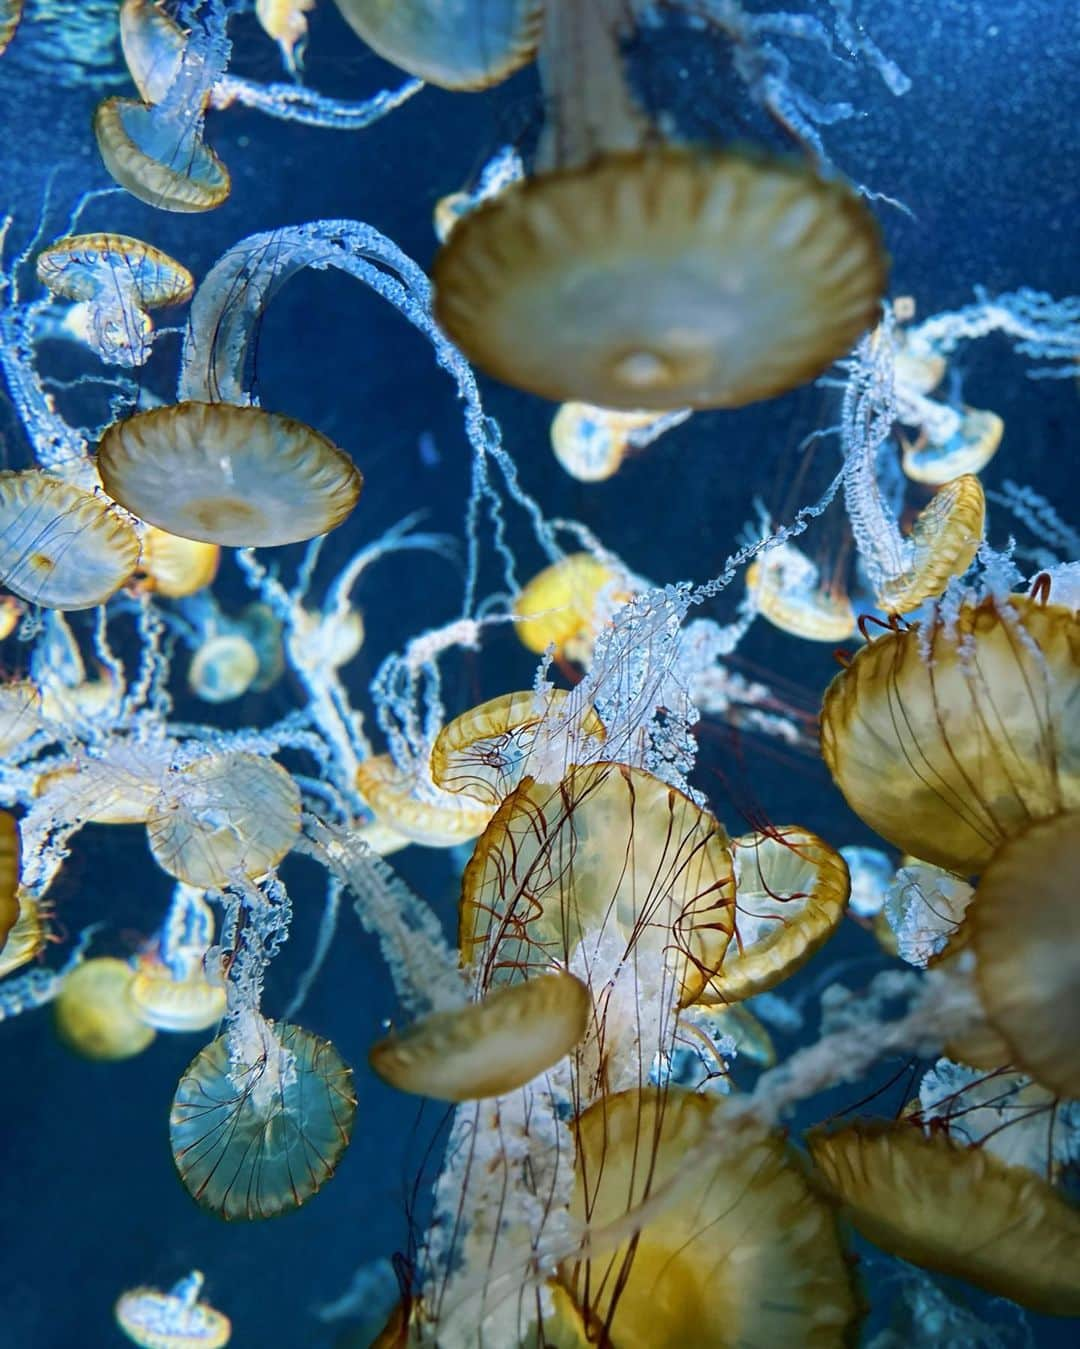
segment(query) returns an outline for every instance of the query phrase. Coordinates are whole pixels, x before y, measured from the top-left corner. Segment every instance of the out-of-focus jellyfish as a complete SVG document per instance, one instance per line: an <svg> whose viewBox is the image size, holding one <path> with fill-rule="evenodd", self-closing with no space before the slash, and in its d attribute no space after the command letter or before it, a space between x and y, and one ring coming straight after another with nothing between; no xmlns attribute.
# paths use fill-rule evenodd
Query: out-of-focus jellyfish
<svg viewBox="0 0 1080 1349"><path fill-rule="evenodd" d="M992 411L964 407L959 430L939 444L923 434L914 444L904 444L902 460L903 472L912 480L938 487L964 475L977 475L996 454L1004 432L1004 420Z"/></svg>
<svg viewBox="0 0 1080 1349"><path fill-rule="evenodd" d="M154 327L148 310L186 302L194 291L194 280L186 268L156 248L129 236L97 233L60 238L40 253L37 260L37 276L53 294L76 302L85 311L88 343L105 363L133 366L143 365L151 354Z"/></svg>
<svg viewBox="0 0 1080 1349"><path fill-rule="evenodd" d="M351 1135L356 1105L351 1072L330 1042L294 1025L277 1027L252 1013L252 1030L232 1049L233 1036L220 1036L199 1052L180 1079L170 1114L170 1137L175 1163L184 1185L199 1204L226 1219L265 1219L294 1209L311 1197L332 1175Z"/></svg>
<svg viewBox="0 0 1080 1349"><path fill-rule="evenodd" d="M671 427L685 420L691 414L683 410L665 413L650 411L619 411L577 402L561 404L552 421L550 436L555 458L572 477L585 482L604 481L617 472L629 450L644 448Z"/></svg>
<svg viewBox="0 0 1080 1349"><path fill-rule="evenodd" d="M0 581L22 598L47 608L74 610L94 607L103 603L131 577L139 560L139 539L133 526L107 499L38 469L0 473Z"/></svg>
<svg viewBox="0 0 1080 1349"><path fill-rule="evenodd" d="M906 1121L897 1123L859 1123L833 1132L815 1131L807 1140L820 1181L846 1206L855 1225L872 1242L910 1262L957 1277L1046 1315L1080 1316L1080 1288L1075 1277L1080 1259L1080 1212L1046 1182L1025 1168L1007 1165L985 1148L961 1147L940 1130L925 1136L918 1126Z"/></svg>
<svg viewBox="0 0 1080 1349"><path fill-rule="evenodd" d="M126 961L110 957L98 957L85 962L66 977L54 1005L55 1023L61 1039L79 1055L94 1060L121 1060L141 1053L155 1038L156 1031L143 1020L130 995L135 972Z"/></svg>
<svg viewBox="0 0 1080 1349"><path fill-rule="evenodd" d="M926 599L938 597L952 578L962 576L970 566L982 541L985 521L985 498L979 478L969 474L948 483L937 491L931 501L918 516L905 546L906 555L902 569L879 585L877 593L878 603L886 612L904 614L918 608Z"/></svg>
<svg viewBox="0 0 1080 1349"><path fill-rule="evenodd" d="M456 1009L433 1013L371 1046L368 1062L380 1077L399 1089L444 1100L459 1101L504 1095L537 1077L572 1050L584 1036L592 1005L587 987L571 974L563 972L539 975L524 982L494 989L478 1002Z"/></svg>
<svg viewBox="0 0 1080 1349"><path fill-rule="evenodd" d="M156 861L167 873L194 887L214 888L226 885L238 875L254 880L274 868L294 845L300 829L300 793L289 774L273 760L240 750L206 755L169 774L146 822L150 846Z"/></svg>
<svg viewBox="0 0 1080 1349"><path fill-rule="evenodd" d="M611 0L583 7L574 0L553 0L545 5L539 63L548 116L534 175L461 220L434 261L435 313L451 337L477 365L507 382L554 400L628 409L736 406L781 393L819 373L873 323L885 278L885 261L874 220L855 194L836 179L826 180L805 165L733 149L705 150L667 141L636 105L623 69L623 45L631 36L624 6Z"/></svg>
<svg viewBox="0 0 1080 1349"><path fill-rule="evenodd" d="M987 1017L1011 1049L1010 1059L1061 1096L1080 1098L1080 928L1076 900L1076 881L1080 871L1080 813L1075 812L1036 822L1004 843L980 878L970 913L978 986Z"/></svg>
<svg viewBox="0 0 1080 1349"><path fill-rule="evenodd" d="M20 874L20 848L18 823L13 815L6 811L0 811L0 950L2 950L9 934L18 919L20 908L18 893Z"/></svg>
<svg viewBox="0 0 1080 1349"><path fill-rule="evenodd" d="M887 854L878 849L851 845L839 850L849 870L850 882L849 909L860 918L872 918L880 912L885 902L886 893L894 874L894 864Z"/></svg>
<svg viewBox="0 0 1080 1349"><path fill-rule="evenodd" d="M769 1031L760 1019L744 1004L739 1003L710 1005L697 1003L682 1011L680 1019L680 1032L685 1025L699 1029L705 1028L714 1040L726 1037L733 1043L737 1055L763 1067L772 1067L777 1061L776 1050Z"/></svg>
<svg viewBox="0 0 1080 1349"><path fill-rule="evenodd" d="M139 571L151 589L166 598L181 598L194 594L210 585L216 576L220 558L220 545L180 537L147 524L142 531Z"/></svg>
<svg viewBox="0 0 1080 1349"><path fill-rule="evenodd" d="M23 9L23 0L0 0L0 55L4 52L10 43L20 22Z"/></svg>
<svg viewBox="0 0 1080 1349"><path fill-rule="evenodd" d="M306 13L314 9L315 0L255 0L255 12L259 23L268 36L278 43L286 70L295 76L301 63L308 32Z"/></svg>
<svg viewBox="0 0 1080 1349"><path fill-rule="evenodd" d="M370 756L359 764L355 786L378 820L400 835L429 847L452 847L478 837L486 827L492 816L492 804L482 804L467 795L439 790L430 783L422 787L420 777L403 772L388 754Z"/></svg>
<svg viewBox="0 0 1080 1349"><path fill-rule="evenodd" d="M822 581L817 565L793 544L784 542L761 553L746 571L746 587L756 610L771 623L782 630L804 639L837 643L847 640L855 631L856 621L851 602L842 584Z"/></svg>
<svg viewBox="0 0 1080 1349"><path fill-rule="evenodd" d="M382 0L335 0L348 25L381 57L431 84L454 90L484 89L503 80L534 56L543 9L541 0L466 0L449 7L441 0L397 0L391 5Z"/></svg>
<svg viewBox="0 0 1080 1349"><path fill-rule="evenodd" d="M924 968L947 948L960 927L974 891L967 882L947 870L911 859L898 869L889 887L884 904L884 915L896 939L896 954L908 963Z"/></svg>
<svg viewBox="0 0 1080 1349"><path fill-rule="evenodd" d="M213 635L200 645L194 655L188 670L188 685L201 700L213 703L227 702L240 697L252 687L259 670L258 654L250 641L239 632L227 632Z"/></svg>
<svg viewBox="0 0 1080 1349"><path fill-rule="evenodd" d="M328 439L304 423L256 407L219 403L183 402L172 406L152 409L113 423L104 433L98 449L97 464L107 493L143 520L182 537L234 547L274 546L308 539L331 530L349 515L359 496L363 479L349 458Z"/></svg>
<svg viewBox="0 0 1080 1349"><path fill-rule="evenodd" d="M842 857L815 835L798 827L779 826L766 833L755 833L731 840L735 879L735 929L719 970L711 977L702 998L706 1001L736 1002L772 988L798 969L827 941L842 918L849 893L849 876Z"/></svg>
<svg viewBox="0 0 1080 1349"><path fill-rule="evenodd" d="M179 1281L166 1293L150 1287L141 1286L123 1293L117 1301L114 1310L116 1321L129 1340L145 1349L221 1349L229 1343L232 1328L229 1318L206 1302L199 1300L204 1280L203 1272L194 1270Z"/></svg>
<svg viewBox="0 0 1080 1349"><path fill-rule="evenodd" d="M1024 596L992 597L950 608L938 604L919 625L886 632L866 644L826 691L821 714L822 751L832 776L854 810L877 832L899 848L963 876L983 869L1002 843L1036 820L1080 808L1080 722L1071 712L1077 688L1078 617L1070 609Z"/></svg>
<svg viewBox="0 0 1080 1349"><path fill-rule="evenodd" d="M541 654L551 645L558 655L587 664L597 631L606 619L630 597L630 579L586 551L569 555L544 569L529 581L514 601L514 612L518 617L514 631L528 650Z"/></svg>
<svg viewBox="0 0 1080 1349"><path fill-rule="evenodd" d="M668 1187L663 1201L641 1228L612 1251L602 1249L590 1259L565 1263L560 1275L589 1325L622 1349L722 1349L735 1344L769 1345L781 1349L824 1349L844 1342L858 1315L858 1306L832 1208L814 1192L779 1137L751 1129L741 1137L735 1124L716 1160L703 1167L683 1167L687 1152L723 1124L724 1104L712 1098L672 1089L625 1092L603 1097L575 1122L577 1153L571 1213L595 1233L616 1222L662 1186Z"/></svg>

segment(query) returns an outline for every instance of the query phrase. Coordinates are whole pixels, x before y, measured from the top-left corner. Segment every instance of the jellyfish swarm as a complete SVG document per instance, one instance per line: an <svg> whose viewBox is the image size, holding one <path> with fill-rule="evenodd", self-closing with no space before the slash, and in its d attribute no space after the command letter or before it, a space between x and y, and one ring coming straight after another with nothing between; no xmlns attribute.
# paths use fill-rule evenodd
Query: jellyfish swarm
<svg viewBox="0 0 1080 1349"><path fill-rule="evenodd" d="M170 1139L175 1163L184 1185L199 1204L227 1220L268 1218L294 1209L311 1197L332 1175L350 1138L356 1106L350 1071L329 1042L295 1025L276 1027L253 1014L256 1030L241 1039L241 1058L230 1060L229 1036L220 1036L199 1052L179 1081L170 1116Z"/></svg>

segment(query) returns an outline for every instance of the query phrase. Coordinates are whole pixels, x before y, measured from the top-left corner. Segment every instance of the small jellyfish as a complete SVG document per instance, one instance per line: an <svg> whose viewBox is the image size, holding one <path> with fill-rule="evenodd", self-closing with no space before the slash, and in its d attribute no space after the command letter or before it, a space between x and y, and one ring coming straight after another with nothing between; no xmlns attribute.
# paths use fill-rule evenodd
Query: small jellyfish
<svg viewBox="0 0 1080 1349"><path fill-rule="evenodd" d="M40 470L0 471L0 581L22 598L46 608L69 610L89 608L105 603L132 575L139 560L139 541L135 529L107 499Z"/></svg>
<svg viewBox="0 0 1080 1349"><path fill-rule="evenodd" d="M856 620L850 600L842 585L822 583L817 565L793 545L786 542L762 552L746 571L746 586L756 608L770 623L788 633L809 640L837 643L845 641L855 632Z"/></svg>
<svg viewBox="0 0 1080 1349"><path fill-rule="evenodd" d="M922 435L913 445L904 445L902 464L905 475L912 480L934 486L944 485L964 475L977 475L996 454L1004 432L1004 420L994 412L965 407L959 429L942 444Z"/></svg>
<svg viewBox="0 0 1080 1349"><path fill-rule="evenodd" d="M220 545L180 537L150 525L145 525L142 534L142 551L139 564L139 571L148 586L156 593L168 598L183 598L197 593L211 584L216 576L220 558Z"/></svg>
<svg viewBox="0 0 1080 1349"><path fill-rule="evenodd" d="M13 37L21 19L23 8L23 0L0 0L0 56L6 50Z"/></svg>
<svg viewBox="0 0 1080 1349"><path fill-rule="evenodd" d="M884 583L877 596L880 607L888 613L904 614L916 609L926 600L941 595L950 580L963 575L971 564L983 537L985 521L985 498L979 478L967 474L948 483L939 490L917 518L909 540L910 557L904 570Z"/></svg>
<svg viewBox="0 0 1080 1349"><path fill-rule="evenodd" d="M17 917L0 948L0 978L19 968L40 954L48 941L48 932L41 904L20 889L16 893Z"/></svg>
<svg viewBox="0 0 1080 1349"><path fill-rule="evenodd" d="M98 233L63 237L38 254L36 275L53 294L76 302L86 309L88 344L105 363L134 367L144 365L152 350L153 326L148 310L183 303L191 297L195 282L185 267L152 246L129 236Z"/></svg>
<svg viewBox="0 0 1080 1349"><path fill-rule="evenodd" d="M555 458L571 477L584 482L603 481L615 475L631 447L649 443L677 418L681 420L685 414L662 414L655 411L622 411L597 407L579 402L568 402L561 405L553 418L550 435Z"/></svg>
<svg viewBox="0 0 1080 1349"><path fill-rule="evenodd" d="M8 935L17 922L20 910L18 892L20 876L20 840L19 827L15 817L6 811L0 811L0 951L4 948Z"/></svg>
<svg viewBox="0 0 1080 1349"><path fill-rule="evenodd" d="M335 0L345 21L379 56L427 82L450 90L480 90L498 83L534 57L542 19L542 0L461 0L449 6L442 0L396 0L392 5L383 0Z"/></svg>
<svg viewBox="0 0 1080 1349"><path fill-rule="evenodd" d="M145 1349L221 1349L229 1343L231 1332L230 1319L199 1298L204 1280L203 1272L195 1269L165 1293L150 1287L141 1286L123 1293L117 1301L114 1310L115 1320L129 1340Z"/></svg>
<svg viewBox="0 0 1080 1349"><path fill-rule="evenodd" d="M486 827L493 809L466 795L442 791L430 785L421 792L417 779L402 771L388 753L363 759L357 770L356 785L364 800L381 824L411 841L435 848L452 847L478 837Z"/></svg>
<svg viewBox="0 0 1080 1349"><path fill-rule="evenodd" d="M300 830L300 793L289 774L273 760L240 750L209 755L170 773L146 820L151 853L165 872L188 884L202 888L217 888L229 883L236 873L253 880L271 871L293 847Z"/></svg>
<svg viewBox="0 0 1080 1349"><path fill-rule="evenodd" d="M259 670L258 654L250 641L238 631L213 634L197 648L188 669L188 685L198 698L211 703L223 703L240 697L252 687Z"/></svg>
<svg viewBox="0 0 1080 1349"><path fill-rule="evenodd" d="M66 976L54 1005L55 1025L60 1038L76 1053L88 1059L108 1061L125 1059L141 1053L155 1038L156 1031L143 1020L131 998L131 990L135 972L126 961L110 957L98 957L84 962Z"/></svg>
<svg viewBox="0 0 1080 1349"><path fill-rule="evenodd" d="M541 654L552 644L557 655L573 660L586 660L596 634L604 620L630 597L628 578L586 552L569 555L538 573L523 589L514 602L514 611L520 620L515 624L515 633L528 650Z"/></svg>
<svg viewBox="0 0 1080 1349"><path fill-rule="evenodd" d="M5 757L27 741L42 725L41 693L36 684L30 680L15 680L0 684L0 757Z"/></svg>
<svg viewBox="0 0 1080 1349"><path fill-rule="evenodd" d="M316 0L255 0L255 11L257 19L264 32L278 43L286 70L293 75L297 73L307 40L308 24L306 13L314 9Z"/></svg>
<svg viewBox="0 0 1080 1349"><path fill-rule="evenodd" d="M504 1095L543 1073L570 1052L584 1037L593 1004L585 984L567 972L542 975L489 992L481 1001L446 1011L435 1012L371 1046L368 1062L382 1079L403 1091L454 1102Z"/></svg>
<svg viewBox="0 0 1080 1349"><path fill-rule="evenodd" d="M214 984L207 979L200 963L195 963L179 978L169 965L154 954L140 959L131 986L130 997L141 1019L158 1030L173 1032L189 1032L207 1029L221 1020L226 1011L226 990L223 984Z"/></svg>
<svg viewBox="0 0 1080 1349"><path fill-rule="evenodd" d="M234 547L264 547L306 540L335 528L350 514L359 496L363 479L347 455L314 429L298 421L252 406L185 402L136 414L109 426L99 443L97 463L106 492L135 515L178 536Z"/></svg>
<svg viewBox="0 0 1080 1349"><path fill-rule="evenodd" d="M356 1106L351 1073L331 1043L295 1025L274 1026L257 1018L262 1029L243 1039L251 1041L240 1057L230 1056L229 1036L220 1036L199 1052L180 1079L170 1112L170 1138L175 1164L185 1186L196 1202L227 1220L256 1220L275 1216L301 1206L331 1177L350 1139Z"/></svg>
<svg viewBox="0 0 1080 1349"><path fill-rule="evenodd" d="M857 1229L876 1245L915 1264L956 1277L1045 1315L1080 1316L1080 1287L1075 1276L1080 1264L1080 1212L1043 1180L1025 1168L1006 1165L988 1149L961 1147L940 1130L927 1136L911 1122L861 1122L833 1132L815 1130L807 1140L819 1181L846 1207Z"/></svg>

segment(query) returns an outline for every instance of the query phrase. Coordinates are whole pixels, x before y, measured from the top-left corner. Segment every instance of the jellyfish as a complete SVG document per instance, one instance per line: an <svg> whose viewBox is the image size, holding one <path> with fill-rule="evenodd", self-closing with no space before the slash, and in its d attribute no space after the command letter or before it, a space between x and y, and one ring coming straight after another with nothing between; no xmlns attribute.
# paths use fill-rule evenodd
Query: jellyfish
<svg viewBox="0 0 1080 1349"><path fill-rule="evenodd" d="M271 871L292 848L300 829L300 794L289 774L273 760L242 751L208 754L170 772L147 818L148 839L153 857L167 873L192 886L214 889L228 884L237 876L255 879Z"/></svg>
<svg viewBox="0 0 1080 1349"><path fill-rule="evenodd" d="M223 1349L230 1341L232 1328L228 1317L200 1298L205 1277L200 1270L194 1270L165 1293L151 1287L141 1286L127 1291L117 1300L114 1310L116 1322L129 1340L145 1349Z"/></svg>
<svg viewBox="0 0 1080 1349"><path fill-rule="evenodd" d="M0 472L0 581L22 598L46 608L76 610L101 605L131 578L139 559L139 539L133 526L107 499L38 469Z"/></svg>
<svg viewBox="0 0 1080 1349"><path fill-rule="evenodd" d="M662 1203L637 1232L610 1251L595 1237L591 1259L564 1262L560 1276L597 1337L625 1349L675 1349L688 1345L719 1349L739 1343L807 1349L842 1344L857 1320L858 1305L832 1208L816 1195L778 1136L733 1125L734 1137L717 1159L703 1166L685 1167L684 1155L725 1119L722 1101L675 1089L631 1091L601 1098L574 1122L577 1147L572 1214L598 1234L661 1186L669 1186Z"/></svg>
<svg viewBox="0 0 1080 1349"><path fill-rule="evenodd" d="M314 429L292 419L251 406L186 402L135 414L108 427L99 443L97 465L108 494L142 519L179 536L234 547L273 546L308 539L331 530L350 514L359 496L363 479L347 455Z"/></svg>
<svg viewBox="0 0 1080 1349"><path fill-rule="evenodd" d="M893 878L895 870L894 863L885 853L878 849L850 845L840 849L840 854L848 867L851 891L849 899L849 910L860 918L873 919L882 909L885 902L886 892Z"/></svg>
<svg viewBox="0 0 1080 1349"><path fill-rule="evenodd" d="M855 631L856 621L850 599L841 585L821 582L817 565L792 543L784 542L761 553L746 571L746 586L756 611L781 630L805 639L835 643L847 640Z"/></svg>
<svg viewBox="0 0 1080 1349"><path fill-rule="evenodd" d="M553 418L550 435L555 458L572 477L584 482L603 481L615 475L630 449L644 448L671 427L685 420L690 414L686 410L664 413L649 411L621 411L596 407L578 402L569 402L561 405Z"/></svg>
<svg viewBox="0 0 1080 1349"><path fill-rule="evenodd" d="M23 0L0 0L0 56L6 50L13 37L21 19L23 8Z"/></svg>
<svg viewBox="0 0 1080 1349"><path fill-rule="evenodd" d="M85 311L88 343L104 362L134 367L145 363L152 350L153 326L148 310L183 303L191 297L195 285L191 274L171 257L138 239L116 234L89 234L60 238L38 255L37 276L53 294L76 302Z"/></svg>
<svg viewBox="0 0 1080 1349"><path fill-rule="evenodd" d="M902 463L904 473L912 480L934 486L942 486L965 475L978 475L998 451L1004 431L1004 420L994 412L965 407L957 430L940 444L924 434L914 445L904 445Z"/></svg>
<svg viewBox="0 0 1080 1349"><path fill-rule="evenodd" d="M897 848L962 876L983 870L1002 843L1034 821L1080 807L1080 725L1070 711L1076 695L1078 617L1069 609L1028 596L988 597L949 609L940 603L919 625L887 631L864 646L825 692L821 717L822 754L833 778L856 813Z"/></svg>
<svg viewBox="0 0 1080 1349"><path fill-rule="evenodd" d="M847 1208L856 1227L873 1243L917 1265L957 1277L1047 1315L1080 1316L1080 1291L1075 1276L1080 1263L1080 1213L1047 1183L1025 1168L1007 1165L987 1149L960 1146L939 1130L927 1136L912 1122L884 1123L865 1121L831 1131L814 1130L807 1139L819 1181Z"/></svg>
<svg viewBox="0 0 1080 1349"><path fill-rule="evenodd" d="M611 566L586 552L568 555L543 570L530 580L514 601L515 633L528 650L541 654L551 645L558 655L587 664L596 633L604 620L629 598L629 578L621 575Z"/></svg>
<svg viewBox="0 0 1080 1349"><path fill-rule="evenodd" d="M918 608L926 599L940 596L950 580L963 575L972 563L983 538L985 518L985 497L978 478L969 474L948 483L937 491L928 506L919 514L905 547L904 567L878 586L878 603L886 612L904 614Z"/></svg>
<svg viewBox="0 0 1080 1349"><path fill-rule="evenodd" d="M20 840L18 824L14 816L6 811L0 811L0 952L4 947L8 936L19 917L20 905L18 894L20 874Z"/></svg>
<svg viewBox="0 0 1080 1349"><path fill-rule="evenodd" d="M330 1179L350 1139L356 1107L351 1072L330 1042L296 1025L275 1026L253 1013L252 1031L233 1052L227 1036L219 1036L198 1053L180 1079L170 1112L170 1140L177 1169L186 1189L199 1204L229 1221L266 1219L299 1207Z"/></svg>
<svg viewBox="0 0 1080 1349"><path fill-rule="evenodd" d="M223 703L240 697L251 688L258 674L259 666L258 654L250 641L240 632L217 633L201 643L195 653L188 670L188 685L198 698L211 703Z"/></svg>
<svg viewBox="0 0 1080 1349"><path fill-rule="evenodd" d="M574 0L551 0L545 6L538 61L548 114L534 175L460 221L434 260L435 313L448 334L477 365L505 382L560 402L581 401L613 409L729 408L776 395L815 376L844 352L874 320L885 279L884 256L873 219L851 189L800 164L738 150L692 147L666 140L636 106L623 70L622 41L628 37L624 6L616 0L581 6Z"/></svg>
<svg viewBox="0 0 1080 1349"><path fill-rule="evenodd" d="M316 0L256 0L255 9L257 19L266 34L278 43L286 70L295 77L301 62L302 55L307 42L308 24L306 13L314 8Z"/></svg>
<svg viewBox="0 0 1080 1349"><path fill-rule="evenodd" d="M114 736L38 776L34 785L34 795L45 810L66 821L112 825L146 824L168 775L175 750L175 743L162 735L145 739Z"/></svg>
<svg viewBox="0 0 1080 1349"><path fill-rule="evenodd" d="M200 963L190 968L183 977L177 978L172 968L155 954L140 958L130 987L130 998L140 1018L155 1029L170 1032L192 1032L206 1029L218 1023L225 1016L227 996L224 984L209 982Z"/></svg>
<svg viewBox="0 0 1080 1349"><path fill-rule="evenodd" d="M143 525L139 571L149 589L166 598L180 598L192 595L210 586L216 576L220 558L220 545L180 537L150 525Z"/></svg>
<svg viewBox="0 0 1080 1349"><path fill-rule="evenodd" d="M142 1019L131 997L131 990L135 972L127 962L111 957L98 957L86 961L66 977L54 1005L55 1024L59 1036L69 1048L87 1059L108 1061L125 1059L141 1053L155 1038L156 1031Z"/></svg>
<svg viewBox="0 0 1080 1349"><path fill-rule="evenodd" d="M478 837L487 826L494 808L466 795L441 790L429 784L423 786L421 777L402 771L388 753L370 757L361 762L357 770L356 787L379 822L410 841L437 848L452 847Z"/></svg>

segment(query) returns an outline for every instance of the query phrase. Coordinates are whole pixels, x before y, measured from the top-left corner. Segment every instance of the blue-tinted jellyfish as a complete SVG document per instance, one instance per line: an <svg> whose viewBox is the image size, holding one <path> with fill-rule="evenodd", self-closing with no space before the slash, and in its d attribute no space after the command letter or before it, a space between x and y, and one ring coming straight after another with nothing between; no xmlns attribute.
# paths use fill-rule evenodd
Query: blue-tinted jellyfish
<svg viewBox="0 0 1080 1349"><path fill-rule="evenodd" d="M197 1055L181 1078L170 1114L170 1137L175 1163L184 1185L199 1204L227 1220L268 1218L294 1209L311 1197L331 1176L350 1139L356 1103L351 1072L329 1042L295 1025L275 1027L252 1014L250 1035L237 1036L239 1057L230 1062L230 1043L236 1032L216 1038Z"/></svg>

